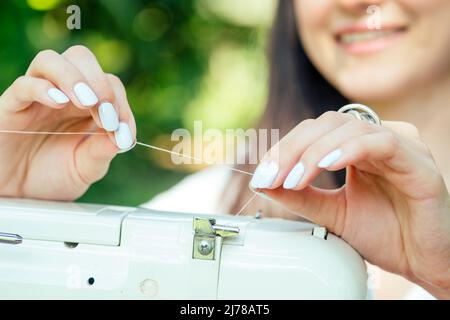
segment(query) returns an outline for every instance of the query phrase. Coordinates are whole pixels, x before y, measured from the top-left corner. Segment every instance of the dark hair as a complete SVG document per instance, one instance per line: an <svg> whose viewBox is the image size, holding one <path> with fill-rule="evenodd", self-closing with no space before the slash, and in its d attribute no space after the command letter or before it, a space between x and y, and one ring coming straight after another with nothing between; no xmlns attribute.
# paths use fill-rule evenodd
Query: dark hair
<svg viewBox="0 0 450 320"><path fill-rule="evenodd" d="M308 118L316 117L328 110L335 110L341 106L347 104L348 100L339 93L317 70L308 57L299 39L292 0L279 0L279 6L272 29L271 36L269 57L270 71L268 100L266 109L260 123L260 128L275 128L280 130L280 137L288 132L301 121ZM226 211L233 213L241 208L251 196L248 186L250 178L241 174L234 174L224 193L229 198L232 205ZM322 185L334 186L343 184L345 180L344 172L339 172ZM267 204L254 200L253 210L258 210L262 207L267 208ZM255 168L249 164L239 169L253 172ZM265 216L274 214L264 212ZM277 216L281 215L277 211Z"/></svg>

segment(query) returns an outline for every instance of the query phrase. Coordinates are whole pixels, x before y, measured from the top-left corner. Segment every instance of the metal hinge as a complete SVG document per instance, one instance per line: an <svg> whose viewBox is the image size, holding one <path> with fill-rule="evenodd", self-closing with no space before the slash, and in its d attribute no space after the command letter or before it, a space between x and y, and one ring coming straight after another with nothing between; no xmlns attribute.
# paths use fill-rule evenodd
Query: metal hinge
<svg viewBox="0 0 450 320"><path fill-rule="evenodd" d="M207 218L194 218L193 221L194 236L193 243L193 259L210 260L215 260L216 242L217 244L216 237L226 238L235 237L239 235L240 230L238 226L220 225L216 224L216 220Z"/></svg>

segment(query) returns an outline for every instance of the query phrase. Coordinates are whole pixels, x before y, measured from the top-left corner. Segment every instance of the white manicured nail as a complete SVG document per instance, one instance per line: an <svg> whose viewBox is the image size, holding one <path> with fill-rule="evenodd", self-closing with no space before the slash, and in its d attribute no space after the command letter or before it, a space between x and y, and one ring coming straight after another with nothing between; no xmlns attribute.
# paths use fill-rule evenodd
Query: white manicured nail
<svg viewBox="0 0 450 320"><path fill-rule="evenodd" d="M124 150L131 148L133 145L134 141L131 131L129 127L126 123L121 122L119 125L118 129L114 132L116 142L119 149Z"/></svg>
<svg viewBox="0 0 450 320"><path fill-rule="evenodd" d="M273 183L278 173L279 167L275 160L270 162L265 162L261 163L255 171L254 175L250 184L252 188L270 188Z"/></svg>
<svg viewBox="0 0 450 320"><path fill-rule="evenodd" d="M292 189L298 185L305 171L303 163L299 162L292 168L288 175L283 184L284 189Z"/></svg>
<svg viewBox="0 0 450 320"><path fill-rule="evenodd" d="M69 102L69 98L60 90L56 88L51 88L48 90L48 94L50 98L54 101L59 104L64 104L68 102Z"/></svg>
<svg viewBox="0 0 450 320"><path fill-rule="evenodd" d="M321 168L326 168L330 166L336 162L342 155L342 151L339 149L337 149L328 154L319 162L318 167Z"/></svg>
<svg viewBox="0 0 450 320"><path fill-rule="evenodd" d="M95 105L98 101L97 97L90 87L84 83L80 82L75 85L74 88L75 95L76 95L79 101L83 106L87 107Z"/></svg>
<svg viewBox="0 0 450 320"><path fill-rule="evenodd" d="M106 131L114 131L118 129L119 127L119 121L117 113L114 107L111 103L107 102L103 102L99 107L99 117L101 121L101 123L103 127Z"/></svg>
<svg viewBox="0 0 450 320"><path fill-rule="evenodd" d="M258 173L263 169L261 169L263 164L261 163L262 164L258 165L256 169L250 182L250 186L253 190L254 189L258 188L258 180L259 176Z"/></svg>

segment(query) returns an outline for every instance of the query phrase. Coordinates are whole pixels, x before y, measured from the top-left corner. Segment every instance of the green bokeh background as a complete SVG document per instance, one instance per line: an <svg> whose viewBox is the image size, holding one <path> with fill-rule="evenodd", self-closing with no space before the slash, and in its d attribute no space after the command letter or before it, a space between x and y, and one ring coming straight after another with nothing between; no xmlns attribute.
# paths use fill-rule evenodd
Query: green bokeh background
<svg viewBox="0 0 450 320"><path fill-rule="evenodd" d="M139 141L169 147L171 132L178 128L192 129L194 120L202 120L205 128L247 128L255 123L263 110L266 93L267 69L265 55L267 33L275 4L273 0L172 0L160 1L128 0L82 0L78 1L50 0L14 0L0 2L0 92L4 91L18 76L24 74L33 57L42 49L51 49L61 52L72 45L82 44L93 50L105 72L117 74L126 86L129 100L136 118ZM92 186L79 201L128 205L139 205L172 186L185 176L200 168L174 166L168 157L138 146L130 152L119 155L114 160L106 177ZM67 7L74 4L81 8L81 30L69 30L66 25Z"/></svg>

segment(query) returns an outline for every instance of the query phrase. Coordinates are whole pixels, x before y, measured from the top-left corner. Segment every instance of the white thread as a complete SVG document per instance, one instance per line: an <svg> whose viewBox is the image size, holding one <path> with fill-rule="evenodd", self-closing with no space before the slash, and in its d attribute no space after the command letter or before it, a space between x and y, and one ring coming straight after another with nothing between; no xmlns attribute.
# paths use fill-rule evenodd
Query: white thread
<svg viewBox="0 0 450 320"><path fill-rule="evenodd" d="M14 134L47 135L105 135L108 133L102 132L60 132L38 131L29 131L7 130L0 130L0 133ZM140 142L136 142L137 145L139 145L156 150L164 152L182 157L186 157L190 159L199 161L205 163L209 165L221 165L225 166L229 169L234 171L253 176L253 173L248 172L238 169L232 167L228 165L222 164L216 164L208 162L202 159L186 155L179 153L166 149L152 145ZM236 215L240 215L248 206L254 199L258 194L255 192L253 196L250 199L239 211Z"/></svg>
<svg viewBox="0 0 450 320"><path fill-rule="evenodd" d="M153 145L147 144L140 142L136 142L136 144L156 150L160 151L179 156L188 158L192 160L196 160L205 163L209 165L213 165L215 163L210 163L204 160L199 158L186 155L179 153L166 149L158 147ZM244 205L238 212L236 216L240 215L250 204L258 194L255 192L253 195ZM215 164L217 165L221 165L225 166L229 169L238 172L252 176L253 176L253 173L248 172L234 168L230 166L222 164Z"/></svg>
<svg viewBox="0 0 450 320"><path fill-rule="evenodd" d="M38 131L29 131L7 130L0 130L0 133L15 134L53 135L105 135L108 133L102 132L60 132ZM205 163L209 165L223 165L229 169L234 171L252 176L255 174L248 172L223 164L216 164L208 162L202 159L186 155L179 153L166 149L152 145L140 142L136 142L136 144L149 148L160 151L180 156L185 157ZM270 201L281 207L291 213L297 216L302 216L297 213L289 209L277 202L267 196L263 197L251 188L250 189L254 194L244 205L238 212L236 215L240 215L250 204L254 200L256 196Z"/></svg>
<svg viewBox="0 0 450 320"><path fill-rule="evenodd" d="M182 157L190 158L188 159L199 161L209 165L220 165L228 167L231 170L245 174L253 176L253 173L248 172L234 168L224 164L215 163L211 163L199 158L194 157L175 152L170 150L147 144L139 142L136 142L137 145L139 145L153 149Z"/></svg>
<svg viewBox="0 0 450 320"><path fill-rule="evenodd" d="M266 195L266 194L259 192L258 192L255 190L249 185L249 190L260 198L273 203L277 206L296 216L301 218L304 219L304 216L292 210Z"/></svg>
<svg viewBox="0 0 450 320"><path fill-rule="evenodd" d="M244 205L235 215L237 216L239 215L247 208L257 195L256 191L252 196Z"/></svg>
<svg viewBox="0 0 450 320"><path fill-rule="evenodd" d="M136 144L156 150L160 151L179 156L188 158L192 160L196 160L205 163L209 165L215 165L213 164L215 163L210 163L202 159L182 154L183 153L178 153L170 150L158 147L153 145L147 144L140 142L136 142ZM253 196L249 199L239 211L235 215L237 216L241 214L250 204L258 194L254 192ZM248 175L253 176L253 173L248 172L234 168L230 166L222 164L215 164L216 165L222 165L226 167L231 170Z"/></svg>
<svg viewBox="0 0 450 320"><path fill-rule="evenodd" d="M16 134L20 134L51 135L105 135L108 133L102 132L60 132L38 131L28 131L6 130L0 130L0 133ZM206 161L202 159L186 155L179 153L166 149L152 145L140 142L136 142L137 145L139 145L160 151L183 157L190 158L188 159L199 161L209 165L222 165L227 167L231 170L245 174L253 176L253 173L248 172L234 168L224 164L220 164L212 163Z"/></svg>

